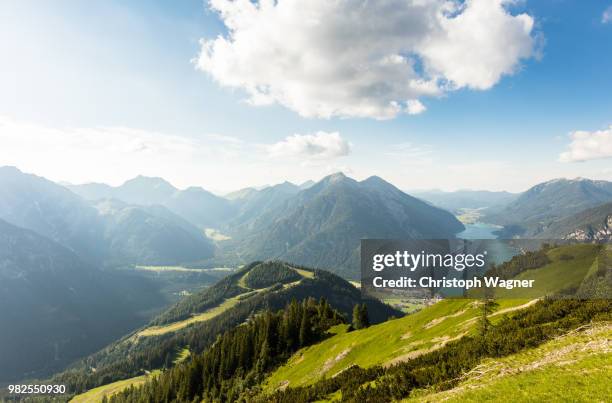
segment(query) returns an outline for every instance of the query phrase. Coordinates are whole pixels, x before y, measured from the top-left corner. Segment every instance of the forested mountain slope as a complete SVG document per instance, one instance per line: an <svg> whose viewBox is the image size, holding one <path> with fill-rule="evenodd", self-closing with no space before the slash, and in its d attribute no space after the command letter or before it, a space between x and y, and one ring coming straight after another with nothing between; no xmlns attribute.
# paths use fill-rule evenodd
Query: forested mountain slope
<svg viewBox="0 0 612 403"><path fill-rule="evenodd" d="M358 268L360 239L367 238L451 238L457 233L464 229L463 225L451 214L408 195L378 177L373 177L358 182L339 173L327 177L286 201L279 207L260 217L248 232L235 234L234 239L223 249L226 254L236 254L247 260L277 258L313 267L327 267L346 277L358 277Z"/></svg>
<svg viewBox="0 0 612 403"><path fill-rule="evenodd" d="M0 321L3 325L0 335L0 381L19 380L29 377L43 376L62 368L77 358L90 353L145 321L147 317L138 311L160 306L160 296L148 282L130 276L101 272L66 248L29 230L19 228L0 220L0 315Z"/></svg>
<svg viewBox="0 0 612 403"><path fill-rule="evenodd" d="M143 371L171 367L179 351L187 348L193 353L201 353L213 343L219 334L243 323L254 314L264 309L278 310L294 299L299 301L309 298L319 299L323 297L336 309L348 318L354 306L362 301L360 291L346 281L328 272L303 268L281 262L252 263L206 290L186 298L160 315L147 326L138 330L74 365L72 369L55 377L53 381L69 384L72 391L81 392L114 381L141 375ZM373 323L381 322L392 316L402 316L401 312L374 300L366 302Z"/></svg>

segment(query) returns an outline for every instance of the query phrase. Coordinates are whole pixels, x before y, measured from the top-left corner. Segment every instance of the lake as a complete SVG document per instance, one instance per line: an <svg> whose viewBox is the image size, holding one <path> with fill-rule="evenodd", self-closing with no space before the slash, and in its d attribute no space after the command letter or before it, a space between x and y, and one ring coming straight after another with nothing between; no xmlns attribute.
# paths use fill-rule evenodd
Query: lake
<svg viewBox="0 0 612 403"><path fill-rule="evenodd" d="M501 226L479 222L467 224L468 223L463 223L466 229L457 235L457 238L475 240L497 240L497 236L493 233L502 228ZM511 246L509 242L502 240L492 241L486 243L486 248L489 253L489 257L493 263L499 264L509 260L514 256L520 253L520 249Z"/></svg>
<svg viewBox="0 0 612 403"><path fill-rule="evenodd" d="M496 239L497 237L493 232L501 229L502 227L497 225L478 222L469 224L464 223L465 230L457 234L457 238L468 239Z"/></svg>

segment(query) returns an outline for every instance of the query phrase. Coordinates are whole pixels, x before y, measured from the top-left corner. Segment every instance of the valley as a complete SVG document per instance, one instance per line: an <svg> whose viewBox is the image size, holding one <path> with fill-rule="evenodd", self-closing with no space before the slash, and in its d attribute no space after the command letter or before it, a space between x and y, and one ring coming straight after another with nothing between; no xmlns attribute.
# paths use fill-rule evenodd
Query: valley
<svg viewBox="0 0 612 403"><path fill-rule="evenodd" d="M265 311L285 309L292 300L322 299L341 314L344 322L329 327L322 339L274 360L278 364L257 375L258 396L273 396L277 390L300 390L324 384L353 371L385 371L429 357L479 333L483 303L477 300L423 300L398 297L365 301L371 326L355 330L350 322L354 307L364 302L358 287L359 241L362 237L495 239L505 234L512 221L501 223L494 217L526 199L525 195L462 193L461 198L437 192L435 202L411 197L377 176L360 181L336 173L303 187L288 183L236 193L225 199L199 189L178 190L159 178L140 177L112 190L101 187L70 187L86 200L49 181L6 168L0 172L5 192L18 192L23 181L29 190L0 207L0 217L9 220L2 228L7 244L21 246L2 256L4 267L0 274L17 285L21 276L44 276L47 271L61 274L45 257L64 255L66 275L83 282L74 289L84 293L97 280L98 294L117 295L100 308L103 297L91 291L81 311L98 313L115 305L131 307L113 318L124 324L105 324L116 332L90 342L67 341L73 353L43 371L33 372L25 366L19 378L52 376L51 381L69 385L77 401L100 401L103 396L119 398L132 386L149 385L153 376L164 379L168 372L179 370L214 347L218 336L248 324ZM579 292L591 292L599 287L584 281L601 275L601 258L593 259L593 246L579 245L549 250L550 264L517 273L515 280L534 279L541 287L512 298L504 290L495 294L498 304L489 316L492 327L537 305L541 295L557 293L570 283ZM600 237L608 232L609 204L601 204L576 213L571 208L551 221L539 234L587 234L580 237ZM46 200L42 211L55 219L42 221L42 216L19 213L25 200ZM517 248L496 251L505 261L522 252ZM547 192L530 190L529 203L544 203L536 199ZM72 222L65 213L66 205L83 216ZM17 302L16 286L3 293ZM71 228L72 236L58 235L58 228ZM45 303L61 311L66 309L51 299ZM324 396L331 401L343 395L337 391ZM40 250L38 260L31 258L35 243ZM51 333L40 333L41 340L51 340ZM435 393L423 389L417 397ZM31 281L28 286L45 287ZM89 223L86 234L82 222ZM433 206L437 203L452 211Z"/></svg>

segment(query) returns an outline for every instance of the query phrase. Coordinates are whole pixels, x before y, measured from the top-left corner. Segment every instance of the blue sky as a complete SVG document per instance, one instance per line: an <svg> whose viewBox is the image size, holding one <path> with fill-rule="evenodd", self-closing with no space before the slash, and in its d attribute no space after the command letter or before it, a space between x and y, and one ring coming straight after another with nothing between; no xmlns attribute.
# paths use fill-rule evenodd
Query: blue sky
<svg viewBox="0 0 612 403"><path fill-rule="evenodd" d="M520 191L536 183L561 176L612 180L612 155L604 152L612 140L612 23L603 16L611 1L521 1L503 7L510 16L527 14L535 23L528 36L534 43L529 56L518 58L511 74L504 74L487 89L472 89L483 82L470 78L464 87L430 96L415 94L427 110L415 115L402 112L390 116L355 108L355 97L345 97L334 104L332 116L317 116L320 97L285 99L283 94L268 106L251 105L247 89L226 84L232 80L251 80L249 69L236 74L196 67L202 39L229 38L227 23L203 1L158 2L146 1L3 1L0 11L0 165L10 164L51 179L78 182L100 181L117 184L137 174L162 176L179 186L200 185L219 193L246 186L319 178L340 169L359 179L376 174L404 189L442 188L446 189L469 188ZM273 34L301 44L298 34L272 26ZM267 53L266 35L255 36L254 46ZM366 40L356 31L349 43L358 49ZM302 88L304 93L326 90L307 81ZM599 140L596 153L585 149L585 141ZM283 60L277 51L269 60L271 69ZM258 59L252 73L261 75L265 65ZM318 44L305 44L304 53L319 51ZM218 52L210 57L216 66L223 65ZM573 156L559 159L562 153L571 151ZM278 74L278 83L284 80L282 68ZM444 71L446 79L456 72ZM569 136L579 130L585 135Z"/></svg>

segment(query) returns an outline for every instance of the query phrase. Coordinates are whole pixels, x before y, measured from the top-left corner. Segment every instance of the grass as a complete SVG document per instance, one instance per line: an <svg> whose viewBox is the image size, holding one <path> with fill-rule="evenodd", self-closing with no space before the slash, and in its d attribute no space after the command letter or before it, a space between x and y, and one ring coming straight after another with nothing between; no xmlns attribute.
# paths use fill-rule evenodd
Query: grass
<svg viewBox="0 0 612 403"><path fill-rule="evenodd" d="M425 302L421 299L413 298L386 298L382 301L400 310L405 313L413 313L421 309L425 306Z"/></svg>
<svg viewBox="0 0 612 403"><path fill-rule="evenodd" d="M217 316L236 305L239 301L241 295L227 299L219 305L206 311L206 312L196 315L184 320L161 326L153 326L145 329L137 333L136 337L142 337L157 336L176 331L198 322L206 321Z"/></svg>
<svg viewBox="0 0 612 403"><path fill-rule="evenodd" d="M367 367L375 365L388 365L439 348L449 341L460 337L475 328L476 318L480 313L478 301L462 299L463 300L443 300L418 312L399 319L392 320L358 331L347 332L347 324L332 328L333 336L315 345L302 349L292 356L288 362L272 373L264 383L264 393L269 393L284 385L295 386L311 384L322 378L330 377L352 365ZM511 308L525 303L525 300L508 300L499 302L498 310ZM492 320L499 320L503 315L496 315Z"/></svg>
<svg viewBox="0 0 612 403"><path fill-rule="evenodd" d="M471 402L506 401L510 395L515 402L535 402L564 401L581 402L608 401L612 393L612 323L600 323L567 334L537 347L500 359L488 359L464 376L458 385L451 390L439 392L424 390L415 390L406 402Z"/></svg>
<svg viewBox="0 0 612 403"><path fill-rule="evenodd" d="M547 253L552 262L544 267L525 271L513 278L520 280L534 280L534 288L518 288L511 290L499 289L495 291L496 298L512 298L517 297L530 299L535 298L539 298L567 288L578 286L586 278L592 267L597 261L597 251L598 245L586 244L578 244L576 245L564 246L553 249ZM562 260L561 255L569 255L574 257L569 260Z"/></svg>
<svg viewBox="0 0 612 403"><path fill-rule="evenodd" d="M294 268L291 268L299 274L304 278L314 279L314 272L306 270Z"/></svg>
<svg viewBox="0 0 612 403"><path fill-rule="evenodd" d="M148 374L128 379L115 382L92 389L76 396L69 401L72 403L94 403L101 402L105 396L109 397L118 393L132 386L139 386L145 383L149 379L161 373L158 369Z"/></svg>

